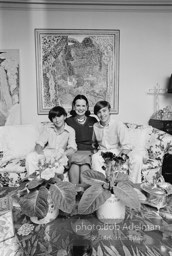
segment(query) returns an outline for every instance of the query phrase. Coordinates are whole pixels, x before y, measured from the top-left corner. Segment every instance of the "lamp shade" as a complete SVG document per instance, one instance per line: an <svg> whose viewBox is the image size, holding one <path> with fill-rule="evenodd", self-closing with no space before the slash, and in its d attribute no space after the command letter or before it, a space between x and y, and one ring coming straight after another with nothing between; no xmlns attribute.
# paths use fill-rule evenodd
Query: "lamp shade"
<svg viewBox="0 0 172 256"><path fill-rule="evenodd" d="M168 88L167 93L172 93L172 73L171 76L169 80Z"/></svg>

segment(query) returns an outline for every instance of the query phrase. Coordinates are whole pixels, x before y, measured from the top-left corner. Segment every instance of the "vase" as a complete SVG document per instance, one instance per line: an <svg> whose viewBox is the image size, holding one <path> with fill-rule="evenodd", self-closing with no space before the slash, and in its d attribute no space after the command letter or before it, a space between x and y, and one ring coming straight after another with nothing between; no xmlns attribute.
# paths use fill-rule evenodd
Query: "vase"
<svg viewBox="0 0 172 256"><path fill-rule="evenodd" d="M99 207L99 208L96 212L97 218L104 223L110 224L119 223L124 220L125 216L125 205L113 194L111 194L111 197L107 199L105 203Z"/></svg>
<svg viewBox="0 0 172 256"><path fill-rule="evenodd" d="M55 220L59 213L59 210L57 206L55 206L52 200L50 193L49 192L48 198L49 208L48 206L48 211L47 215L43 218L42 219L38 219L38 217L30 217L30 219L33 223L38 224L46 224L54 220Z"/></svg>

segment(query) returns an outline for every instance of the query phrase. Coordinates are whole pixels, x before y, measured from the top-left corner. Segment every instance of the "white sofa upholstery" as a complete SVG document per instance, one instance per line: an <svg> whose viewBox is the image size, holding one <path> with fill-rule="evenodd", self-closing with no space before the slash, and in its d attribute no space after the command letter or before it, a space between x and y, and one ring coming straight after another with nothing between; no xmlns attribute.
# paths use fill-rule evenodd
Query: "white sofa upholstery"
<svg viewBox="0 0 172 256"><path fill-rule="evenodd" d="M0 161L0 186L17 186L21 180L26 177L27 173L25 166L25 158L27 154L33 150L35 146L35 142L38 137L41 130L41 125L36 125L26 124L28 125L0 126L0 151L2 151L3 157Z"/></svg>
<svg viewBox="0 0 172 256"><path fill-rule="evenodd" d="M25 159L26 155L34 149L35 142L43 126L44 125L33 125L30 124L26 125L4 126L0 126L0 149L3 153L3 157L0 161L0 186L17 186L20 180L24 178L27 174L25 166ZM172 136L164 132L151 127L152 126L147 126L125 123L129 133L130 142L133 146L133 150L139 151L143 158L142 180L146 180L150 181L157 171L159 171L162 164L163 156L167 149L169 145L172 145Z"/></svg>

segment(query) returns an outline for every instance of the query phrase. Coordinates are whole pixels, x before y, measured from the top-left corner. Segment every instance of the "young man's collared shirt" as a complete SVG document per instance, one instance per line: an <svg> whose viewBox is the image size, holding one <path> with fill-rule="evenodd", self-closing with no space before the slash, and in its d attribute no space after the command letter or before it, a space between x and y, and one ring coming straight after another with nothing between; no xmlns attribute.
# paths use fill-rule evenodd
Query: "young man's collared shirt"
<svg viewBox="0 0 172 256"><path fill-rule="evenodd" d="M75 139L75 131L72 127L68 126L65 122L64 129L61 133L58 134L57 130L53 123L50 123L44 127L42 132L39 137L36 143L41 145L43 147L48 143L47 147L45 148L58 149L62 148L65 150L71 148L75 149L76 151L77 147Z"/></svg>
<svg viewBox="0 0 172 256"><path fill-rule="evenodd" d="M132 147L129 143L128 140L128 136L127 131L125 126L122 122L114 120L113 121L111 117L109 121L109 123L105 126L103 126L98 122L94 124L93 129L94 133L93 134L93 145L97 140L98 145L99 145L98 149L102 150L119 149L124 149L128 150L132 149Z"/></svg>

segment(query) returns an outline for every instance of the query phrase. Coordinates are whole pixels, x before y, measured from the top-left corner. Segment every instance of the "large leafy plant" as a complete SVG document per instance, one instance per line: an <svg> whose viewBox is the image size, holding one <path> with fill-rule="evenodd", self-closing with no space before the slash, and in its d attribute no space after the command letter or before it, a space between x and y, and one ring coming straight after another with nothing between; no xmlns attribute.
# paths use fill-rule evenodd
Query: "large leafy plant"
<svg viewBox="0 0 172 256"><path fill-rule="evenodd" d="M83 181L90 186L85 191L82 196L78 206L78 214L88 214L92 213L98 209L107 199L111 197L111 194L115 194L117 198L121 200L124 204L124 205L134 209L140 209L140 202L137 193L133 188L134 184L128 179L128 175L126 172L128 160L128 156L123 154L120 158L114 154L110 152L102 153L104 160L104 168L105 174L95 171L91 170L87 170L82 173L82 177Z"/></svg>
<svg viewBox="0 0 172 256"><path fill-rule="evenodd" d="M63 180L63 174L64 167L67 163L67 158L63 156L58 159L56 158L52 159L44 159L39 162L39 168L36 172L29 176L29 178L22 182L17 195L19 205L20 204L22 212L26 215L30 217L37 217L38 219L42 219L47 215L49 206L49 196L52 199L54 206L66 213L71 213L75 204L76 191L75 186L71 183Z"/></svg>

